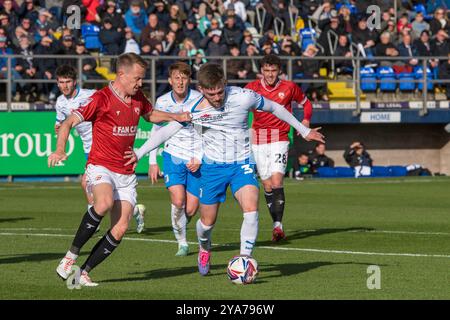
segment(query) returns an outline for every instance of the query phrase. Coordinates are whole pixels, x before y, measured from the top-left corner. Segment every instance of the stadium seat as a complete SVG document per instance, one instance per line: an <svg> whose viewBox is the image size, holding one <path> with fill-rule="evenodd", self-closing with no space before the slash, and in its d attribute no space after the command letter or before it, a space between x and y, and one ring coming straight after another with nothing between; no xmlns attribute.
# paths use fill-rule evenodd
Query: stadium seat
<svg viewBox="0 0 450 320"><path fill-rule="evenodd" d="M407 171L406 167L402 166L392 166L388 167L390 171L392 177L398 177L405 176L407 175Z"/></svg>
<svg viewBox="0 0 450 320"><path fill-rule="evenodd" d="M82 38L84 39L85 43L86 49L91 50L100 50L100 53L103 49L103 46L100 41L99 38L99 34L100 30L98 26L90 24L83 24L81 27Z"/></svg>
<svg viewBox="0 0 450 320"><path fill-rule="evenodd" d="M416 88L415 77L413 73L408 73L404 72L406 73L401 73L397 75L397 77L399 80L399 87L400 91L414 91Z"/></svg>
<svg viewBox="0 0 450 320"><path fill-rule="evenodd" d="M355 173L353 168L349 167L335 167L336 175L336 177L343 177L341 178L348 177L355 177Z"/></svg>
<svg viewBox="0 0 450 320"><path fill-rule="evenodd" d="M374 69L370 67L363 67L360 72L361 82L361 90L364 92L374 92L377 90L376 75Z"/></svg>
<svg viewBox="0 0 450 320"><path fill-rule="evenodd" d="M323 178L335 178L336 176L336 172L334 168L330 167L320 167L317 169L318 177Z"/></svg>
<svg viewBox="0 0 450 320"><path fill-rule="evenodd" d="M301 45L302 52L303 51L305 51L308 45L313 44L315 44L316 31L312 28L304 28L300 30L299 34Z"/></svg>
<svg viewBox="0 0 450 320"><path fill-rule="evenodd" d="M433 83L430 81L428 81L433 79L433 73L432 73L430 68L427 67L426 74L427 72L427 89L428 91L432 91L434 88L434 83ZM423 69L421 66L414 68L414 73L417 80L423 80ZM417 87L421 92L423 89L423 82L419 82Z"/></svg>
<svg viewBox="0 0 450 320"><path fill-rule="evenodd" d="M389 167L381 166L373 166L371 172L371 176L374 177L387 177L391 176L391 172L389 169Z"/></svg>
<svg viewBox="0 0 450 320"><path fill-rule="evenodd" d="M433 17L433 15L429 14L428 13L424 5L425 4L418 4L414 6L414 11L417 13L422 13L424 17L424 20L428 21L432 19Z"/></svg>
<svg viewBox="0 0 450 320"><path fill-rule="evenodd" d="M380 91L385 92L393 92L395 91L397 87L396 78L394 71L392 67L382 66L377 69L377 78L381 81L380 84Z"/></svg>

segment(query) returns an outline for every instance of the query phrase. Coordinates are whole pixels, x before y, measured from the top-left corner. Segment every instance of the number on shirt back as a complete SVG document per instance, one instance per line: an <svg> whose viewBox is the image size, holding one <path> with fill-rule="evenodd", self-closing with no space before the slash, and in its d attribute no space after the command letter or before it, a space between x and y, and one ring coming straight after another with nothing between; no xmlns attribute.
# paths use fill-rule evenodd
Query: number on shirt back
<svg viewBox="0 0 450 320"><path fill-rule="evenodd" d="M244 169L244 174L249 174L253 173L253 168L251 168L249 164L244 164L246 165L242 165L241 168Z"/></svg>

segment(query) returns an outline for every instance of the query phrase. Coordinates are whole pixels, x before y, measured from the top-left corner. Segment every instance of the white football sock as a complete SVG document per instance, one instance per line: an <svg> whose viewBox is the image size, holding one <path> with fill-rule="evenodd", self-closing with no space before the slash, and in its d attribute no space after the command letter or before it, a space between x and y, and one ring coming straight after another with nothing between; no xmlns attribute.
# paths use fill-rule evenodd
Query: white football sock
<svg viewBox="0 0 450 320"><path fill-rule="evenodd" d="M214 225L208 226L204 225L201 221L201 219L198 219L196 226L198 239L200 247L204 250L209 251L211 246L211 235Z"/></svg>
<svg viewBox="0 0 450 320"><path fill-rule="evenodd" d="M283 227L281 222L277 221L273 223L273 228L279 227L282 231L283 229Z"/></svg>
<svg viewBox="0 0 450 320"><path fill-rule="evenodd" d="M78 257L78 255L73 253L69 250L66 254L66 256L64 256L73 260L76 260Z"/></svg>
<svg viewBox="0 0 450 320"><path fill-rule="evenodd" d="M241 240L240 255L247 255L251 256L256 240L258 232L258 211L253 211L251 212L246 212L242 215L244 217L241 229Z"/></svg>
<svg viewBox="0 0 450 320"><path fill-rule="evenodd" d="M185 213L185 209L184 207L180 208L178 208L172 204L171 207L171 218L173 230L175 237L178 242L179 245L187 246L186 233L186 227L187 221Z"/></svg>

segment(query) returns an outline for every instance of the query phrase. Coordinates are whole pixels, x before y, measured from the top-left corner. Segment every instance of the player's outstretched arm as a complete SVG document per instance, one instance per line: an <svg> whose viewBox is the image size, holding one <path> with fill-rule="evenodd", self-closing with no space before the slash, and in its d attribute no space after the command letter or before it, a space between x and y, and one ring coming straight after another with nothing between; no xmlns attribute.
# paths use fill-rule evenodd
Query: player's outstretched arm
<svg viewBox="0 0 450 320"><path fill-rule="evenodd" d="M136 151L126 151L123 159L129 159L129 161L124 165L127 166L131 164L136 163L145 155L154 149L156 149L159 145L167 140L179 131L184 126L180 123L175 121L171 121L168 125L160 129L150 136L148 140Z"/></svg>
<svg viewBox="0 0 450 320"><path fill-rule="evenodd" d="M59 161L66 160L67 156L65 152L66 145L70 132L71 128L75 126L81 122L80 118L74 114L72 114L63 122L59 128L58 132L57 143L56 151L51 154L48 158L48 167L52 167L56 165Z"/></svg>
<svg viewBox="0 0 450 320"><path fill-rule="evenodd" d="M301 135L305 140L309 141L314 140L312 141L317 141L325 143L323 135L318 131L322 128L317 128L311 129L307 127L301 123L286 109L281 105L271 100L264 98L264 102L261 108L261 110L265 111L270 112L281 120L285 121L296 129Z"/></svg>
<svg viewBox="0 0 450 320"><path fill-rule="evenodd" d="M157 123L173 121L184 122L190 122L191 120L191 115L189 112L175 113L170 113L157 110L152 110L151 112L144 116L145 120L149 122Z"/></svg>
<svg viewBox="0 0 450 320"><path fill-rule="evenodd" d="M151 181L152 184L156 183L158 178L161 174L159 167L157 163L157 148L151 151L150 150L149 158L149 162L148 177ZM150 134L150 135L154 135L156 131L157 131L162 128L161 126L157 124L153 124Z"/></svg>

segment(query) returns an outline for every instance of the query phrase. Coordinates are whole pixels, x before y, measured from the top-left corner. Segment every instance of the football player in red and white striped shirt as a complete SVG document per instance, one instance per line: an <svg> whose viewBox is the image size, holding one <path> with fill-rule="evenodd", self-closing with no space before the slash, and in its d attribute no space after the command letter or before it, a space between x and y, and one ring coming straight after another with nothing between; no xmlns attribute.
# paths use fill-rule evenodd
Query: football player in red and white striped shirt
<svg viewBox="0 0 450 320"><path fill-rule="evenodd" d="M253 123L252 127L253 131L252 148L258 171L264 187L266 202L273 220L273 224L272 241L279 241L285 238L285 234L283 230L282 221L284 210L285 198L283 185L283 181L288 158L289 142L288 134L290 129L290 125L279 119L270 113L262 111L255 110ZM304 114L302 124L309 127L310 121L312 114L312 104L297 85L293 82L279 79L279 75L281 70L281 59L275 55L266 55L261 61L261 67L262 79L254 81L246 85L246 88L253 90L261 95L282 105L290 112L292 112L293 102L303 106Z"/></svg>
<svg viewBox="0 0 450 320"><path fill-rule="evenodd" d="M136 134L140 117L150 122L175 121L190 121L189 113L173 114L154 110L151 104L140 90L147 66L146 62L139 56L133 53L120 55L117 61L117 73L116 80L101 90L93 94L86 104L77 109L64 121L59 130L56 151L49 156L48 165L53 166L60 161L66 159L65 148L70 129L82 121L92 121L93 140L87 163L86 173L87 179L87 189L93 195L94 205L85 214L69 250L61 261L56 270L60 277L67 279L83 245L91 238L100 223L101 219L110 211L111 215L111 228L99 242L95 245L86 261L81 267L81 276L78 283L83 286L97 286L91 280L88 273L110 255L119 244L126 231L136 203L136 192L137 180L134 171L135 165L125 165L128 160L124 158L125 152L133 149Z"/></svg>

